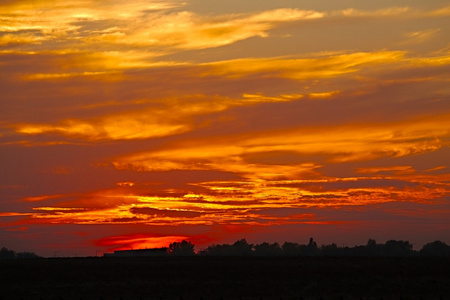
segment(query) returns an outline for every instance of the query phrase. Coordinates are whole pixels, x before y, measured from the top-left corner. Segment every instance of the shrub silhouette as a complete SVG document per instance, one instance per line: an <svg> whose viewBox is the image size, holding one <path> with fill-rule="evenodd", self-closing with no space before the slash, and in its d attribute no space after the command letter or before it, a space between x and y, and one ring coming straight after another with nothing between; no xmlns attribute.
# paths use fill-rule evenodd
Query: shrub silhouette
<svg viewBox="0 0 450 300"><path fill-rule="evenodd" d="M16 256L15 252L12 250L6 249L8 248L3 247L0 251L0 259L14 259Z"/></svg>
<svg viewBox="0 0 450 300"><path fill-rule="evenodd" d="M408 241L404 241L388 240L384 246L384 253L388 256L409 256L413 254L412 247L412 246Z"/></svg>
<svg viewBox="0 0 450 300"><path fill-rule="evenodd" d="M285 242L282 246L282 251L283 255L288 256L295 256L300 255L300 248L299 244L290 242Z"/></svg>
<svg viewBox="0 0 450 300"><path fill-rule="evenodd" d="M423 246L419 253L423 256L450 256L450 246L445 243L438 240L427 244Z"/></svg>
<svg viewBox="0 0 450 300"><path fill-rule="evenodd" d="M282 249L278 243L268 244L270 243L265 242L261 244L259 244L254 246L254 254L257 256L281 256L282 254Z"/></svg>
<svg viewBox="0 0 450 300"><path fill-rule="evenodd" d="M208 247L199 253L202 255L223 256L246 256L253 255L254 251L253 250L253 245L248 243L245 238L237 241L233 245L225 244L214 244Z"/></svg>
<svg viewBox="0 0 450 300"><path fill-rule="evenodd" d="M40 257L36 254L32 252L20 252L16 253L15 251L5 248L7 247L2 247L0 251L0 259L17 259L34 258L38 258Z"/></svg>
<svg viewBox="0 0 450 300"><path fill-rule="evenodd" d="M195 255L194 249L195 245L189 241L183 240L184 241L171 243L169 246L169 254L176 256L190 256Z"/></svg>

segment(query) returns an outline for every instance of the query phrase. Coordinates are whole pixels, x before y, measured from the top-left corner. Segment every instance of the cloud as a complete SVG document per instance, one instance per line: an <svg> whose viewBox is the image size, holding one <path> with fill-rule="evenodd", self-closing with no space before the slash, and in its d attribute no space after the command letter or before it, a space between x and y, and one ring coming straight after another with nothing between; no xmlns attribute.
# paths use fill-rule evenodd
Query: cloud
<svg viewBox="0 0 450 300"><path fill-rule="evenodd" d="M228 61L224 61L205 64L213 70L203 75L209 75L242 76L254 74L259 74L259 76L279 77L300 80L337 77L345 74L357 72L363 65L392 63L401 60L405 53L400 51L382 51L378 52L361 52L335 55L331 55L315 58L294 58L296 59L284 58L240 59Z"/></svg>
<svg viewBox="0 0 450 300"><path fill-rule="evenodd" d="M3 14L2 23L0 23L0 30L5 31L5 30L14 31L26 29L41 29L44 33L59 34L62 32L71 31L77 32L78 26L71 25L79 21L120 20L127 20L144 15L153 11L166 10L177 7L180 7L180 3L176 4L175 2L167 1L162 2L158 1L146 1L140 0L126 3L119 1L111 0L107 0L100 3L96 1L71 0L63 3L53 3L49 5L48 1L12 1L6 4L2 4Z"/></svg>
<svg viewBox="0 0 450 300"><path fill-rule="evenodd" d="M199 217L203 214L201 212L184 210L167 210L157 209L149 207L134 207L130 209L131 213L139 215L145 215L163 217L189 218L194 218Z"/></svg>
<svg viewBox="0 0 450 300"><path fill-rule="evenodd" d="M366 173L372 174L373 173L381 173L379 172L387 173L402 174L406 174L413 173L416 171L410 166L391 166L389 167L380 167L362 168L358 168L357 167L356 172L365 174Z"/></svg>
<svg viewBox="0 0 450 300"><path fill-rule="evenodd" d="M281 176L297 176L305 171L310 172L319 166L313 164L269 165L250 163L245 161L244 157L250 157L254 154L276 152L295 153L305 156L319 154L327 156L330 161L338 162L370 160L381 157L399 157L433 151L449 145L450 131L444 128L450 128L449 115L443 115L392 123L366 124L351 124L328 127L305 127L275 131L262 132L237 136L185 142L168 145L164 149L151 151L117 158L113 163L117 169L131 169L140 171L183 170L218 170L237 173L248 176L272 177Z"/></svg>
<svg viewBox="0 0 450 300"><path fill-rule="evenodd" d="M26 213L10 212L0 212L0 217L8 217L25 216L29 216L32 214L30 213Z"/></svg>
<svg viewBox="0 0 450 300"><path fill-rule="evenodd" d="M175 49L200 49L223 46L256 36L265 37L268 31L282 23L319 18L323 17L323 13L305 10L284 8L254 13L216 16L202 16L189 11L172 11L173 8L180 8L185 4L177 2L136 1L124 3L117 1L105 1L100 4L95 1L70 1L69 3L48 5L45 1L37 2L15 2L5 6L2 21L0 25L0 31L11 32L3 39L12 41L31 44L40 39L47 41L48 47L68 50L73 49L98 47L100 42L104 48L115 48L119 45L127 45L133 47L168 47L165 52L171 52ZM25 39L20 31L35 31ZM56 45L53 41L60 41Z"/></svg>
<svg viewBox="0 0 450 300"><path fill-rule="evenodd" d="M184 95L178 98L150 99L130 103L129 107L135 107L139 109L99 116L90 120L76 119L70 119L48 124L37 123L12 125L17 133L23 135L50 135L54 134L61 135L74 139L79 139L92 141L109 140L147 139L180 134L202 126L196 123L195 118L201 116L223 111L232 107L253 105L261 103L272 103L293 101L299 99L302 95L292 95L286 94L276 97L270 97L259 94L254 95L244 94L241 99L233 99L226 97L202 95Z"/></svg>
<svg viewBox="0 0 450 300"><path fill-rule="evenodd" d="M20 124L16 125L16 131L21 134L31 135L50 134L61 134L69 137L85 139L93 141L98 140L110 139L114 140L121 139L137 139L152 138L182 133L192 129L193 125L192 117L198 115L220 111L226 108L227 104L220 101L212 102L202 96L184 100L168 99L163 99L156 101L150 101L147 108L97 117L91 120L73 119L64 120L56 124ZM172 109L174 105L178 108L176 110ZM137 104L136 107L142 107L142 105Z"/></svg>
<svg viewBox="0 0 450 300"><path fill-rule="evenodd" d="M3 46L13 45L28 44L39 44L42 42L43 38L32 34L30 33L21 33L19 34L5 34L1 36L0 37L0 47Z"/></svg>
<svg viewBox="0 0 450 300"><path fill-rule="evenodd" d="M342 10L332 12L331 14L332 16L351 17L390 17L394 16L405 15L409 12L411 11L409 7L389 7L389 8L372 11L367 11L350 8Z"/></svg>
<svg viewBox="0 0 450 300"><path fill-rule="evenodd" d="M57 199L63 197L63 195L59 195L60 194L56 195L46 195L40 196L26 197L22 200L24 201L29 202L35 202L44 201L52 199Z"/></svg>
<svg viewBox="0 0 450 300"><path fill-rule="evenodd" d="M181 133L190 129L186 124L163 124L159 123L155 120L136 120L134 114L125 116L108 117L99 124L91 123L80 120L71 120L65 121L60 125L42 125L38 124L26 125L22 125L17 129L17 133L30 135L54 133L65 135L70 137L86 139L93 141L107 139L132 139L153 138Z"/></svg>
<svg viewBox="0 0 450 300"><path fill-rule="evenodd" d="M109 247L108 251L128 250L133 249L159 248L164 247L168 247L170 243L176 242L180 242L183 240L187 240L190 238L187 236L174 235L164 236L154 236L146 234L130 234L126 235L112 236L99 239L96 244L101 247Z"/></svg>
<svg viewBox="0 0 450 300"><path fill-rule="evenodd" d="M406 34L406 36L407 40L403 43L411 43L416 44L428 42L432 39L436 37L437 35L441 30L440 28L433 28L435 29L430 29L418 31L410 32Z"/></svg>
<svg viewBox="0 0 450 300"><path fill-rule="evenodd" d="M177 49L197 49L212 48L227 45L253 37L267 37L267 31L277 26L277 24L282 23L319 18L323 17L323 14L315 11L307 11L296 9L279 9L258 13L234 15L225 15L214 17L209 17L198 15L192 12L184 11L165 14L156 13L143 18L132 27L117 28L116 32L110 32L90 38L89 40L117 44L124 44L132 46L150 46L167 47Z"/></svg>
<svg viewBox="0 0 450 300"><path fill-rule="evenodd" d="M450 6L445 6L447 7L441 7L443 8L436 9L427 13L426 15L432 17L443 17L450 16Z"/></svg>
<svg viewBox="0 0 450 300"><path fill-rule="evenodd" d="M448 175L431 175L414 171L404 172L402 167L394 167L378 168L386 171L371 170L375 174L364 177L341 177L317 176L313 179L278 180L270 179L249 179L190 183L190 192L183 189L171 189L170 193L158 195L152 188L138 189L134 186L127 190L120 188L113 190L99 191L91 195L84 195L79 199L58 203L53 206L34 207L31 213L1 213L2 217L15 216L28 217L14 225L49 224L135 224L162 226L189 226L221 224L240 224L267 225L326 223L339 221L331 211L346 209L362 211L368 210L376 204L391 203L419 203L426 205L437 203L448 196L447 185ZM93 207L91 201L94 197L102 206ZM318 219L314 216L320 212L322 216ZM290 212L280 214L281 210Z"/></svg>

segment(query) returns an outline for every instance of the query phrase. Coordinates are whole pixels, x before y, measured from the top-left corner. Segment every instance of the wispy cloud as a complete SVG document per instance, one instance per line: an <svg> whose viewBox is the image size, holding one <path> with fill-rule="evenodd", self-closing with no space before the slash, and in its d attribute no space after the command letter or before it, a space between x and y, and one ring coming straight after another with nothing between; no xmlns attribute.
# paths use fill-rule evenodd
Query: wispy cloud
<svg viewBox="0 0 450 300"><path fill-rule="evenodd" d="M335 162L370 160L381 157L399 157L433 151L448 145L450 140L450 133L443 124L447 124L450 129L449 115L441 115L432 117L393 123L367 124L351 124L333 127L311 128L300 128L278 131L254 133L228 138L213 139L193 141L171 145L163 149L118 158L113 164L119 169L130 168L143 171L170 170L217 170L247 174L251 176L291 176L316 168L315 164L309 165L268 165L254 164L246 162L244 157L250 157L255 154L274 152L296 153L302 155L320 154Z"/></svg>
<svg viewBox="0 0 450 300"><path fill-rule="evenodd" d="M354 53L333 55L315 58L300 58L296 59L282 58L246 59L235 60L211 63L207 65L212 66L212 72L204 75L214 74L218 74L230 76L241 76L255 74L259 74L259 76L276 76L299 80L326 78L334 77L358 71L363 65L396 62L402 59L405 53L398 51L381 51L372 53Z"/></svg>
<svg viewBox="0 0 450 300"><path fill-rule="evenodd" d="M319 18L323 17L323 13L318 12L284 8L256 13L229 15L210 17L200 15L187 11L171 11L176 7L182 7L183 3L136 1L132 3L124 3L117 1L107 1L100 4L88 1L72 1L63 5L59 4L49 6L46 2L26 3L13 3L6 6L0 24L0 30L10 33L2 37L4 43L34 43L45 40L50 48L72 51L82 48L98 47L99 43L106 49L120 46L142 47L168 47L164 51L173 52L170 48L179 49L199 49L215 47L231 44L252 37L267 37L267 31L282 23Z"/></svg>
<svg viewBox="0 0 450 300"><path fill-rule="evenodd" d="M381 168L389 171L385 174L377 170L369 170L378 173L373 176L361 177L346 177L334 178L317 174L315 179L279 180L263 179L216 181L192 183L197 192L187 192L182 189L160 194L139 184L107 191L99 191L92 195L80 195L81 199L76 199L51 206L34 207L31 213L3 213L2 216L29 216L26 222L17 222L16 225L37 223L68 224L140 224L160 226L176 226L221 224L225 225L240 224L269 225L323 223L341 221L333 217L315 216L319 213L323 215L325 211L346 209L364 211L376 204L391 203L418 203L423 204L438 203L448 195L448 176L437 175L429 176L408 168L408 172L404 172L405 167ZM71 206L86 203L95 197L97 206L75 207ZM43 202L54 197L41 197ZM400 170L393 175L390 170ZM283 210L287 213L278 214L277 211ZM144 195L153 192L152 196Z"/></svg>
<svg viewBox="0 0 450 300"><path fill-rule="evenodd" d="M407 33L406 35L407 41L406 39L405 43L423 43L428 41L436 37L437 35L441 30L440 28L433 28L435 29L430 29L412 32Z"/></svg>

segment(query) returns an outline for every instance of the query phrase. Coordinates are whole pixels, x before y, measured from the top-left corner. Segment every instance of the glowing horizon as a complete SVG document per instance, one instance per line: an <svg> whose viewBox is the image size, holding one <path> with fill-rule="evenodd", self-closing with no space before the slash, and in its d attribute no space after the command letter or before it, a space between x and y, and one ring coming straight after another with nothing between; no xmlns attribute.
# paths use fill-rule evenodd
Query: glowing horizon
<svg viewBox="0 0 450 300"><path fill-rule="evenodd" d="M244 237L252 243L293 241L303 243L313 236L318 243L364 244L370 237L381 242L392 239L408 240L417 246L439 239L450 244L450 38L450 7L446 1L421 2L381 1L372 4L349 0L341 4L328 0L311 3L289 1L248 1L241 3L199 0L175 1L88 1L72 0L63 2L0 0L0 236L3 246L19 251L31 251L50 257L54 252L85 255L130 247L159 247L188 238L201 248L213 243L228 243Z"/></svg>

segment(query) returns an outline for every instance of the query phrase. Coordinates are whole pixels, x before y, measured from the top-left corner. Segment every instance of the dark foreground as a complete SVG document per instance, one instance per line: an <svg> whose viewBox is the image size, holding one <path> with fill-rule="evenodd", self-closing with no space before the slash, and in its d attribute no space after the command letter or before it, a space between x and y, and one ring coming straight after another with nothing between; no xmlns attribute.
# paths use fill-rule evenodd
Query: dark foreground
<svg viewBox="0 0 450 300"><path fill-rule="evenodd" d="M8 260L0 261L0 299L22 299L107 300L111 299L122 300L156 299L179 300L240 299L246 300L312 299L389 299L450 299L450 258L325 258L269 258L171 257L165 258L89 258L18 260Z"/></svg>

